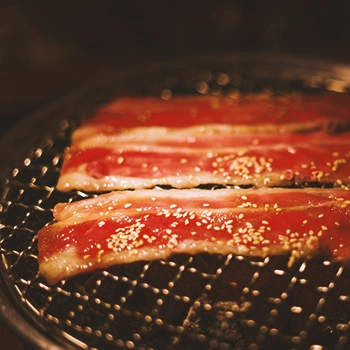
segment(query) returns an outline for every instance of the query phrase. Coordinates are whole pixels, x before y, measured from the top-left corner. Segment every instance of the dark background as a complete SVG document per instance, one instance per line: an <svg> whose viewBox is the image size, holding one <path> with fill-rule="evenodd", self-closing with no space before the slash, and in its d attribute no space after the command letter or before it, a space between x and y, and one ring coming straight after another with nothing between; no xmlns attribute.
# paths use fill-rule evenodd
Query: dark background
<svg viewBox="0 0 350 350"><path fill-rule="evenodd" d="M343 62L350 62L350 1L296 0L292 1L274 0L227 1L171 0L138 1L94 0L32 0L0 1L0 116L4 126L69 92L83 83L114 69L122 69L128 66L201 53L247 51L264 51L280 53L291 53L328 58Z"/></svg>
<svg viewBox="0 0 350 350"><path fill-rule="evenodd" d="M291 1L275 0L200 1L196 0L161 1L73 0L29 0L0 1L0 138L10 127L15 127L18 120L25 118L32 112L66 94L85 83L114 69L124 69L131 66L203 53L248 51L255 52L290 53L327 59L350 64L350 1L298 0ZM0 325L1 349L23 349L22 345Z"/></svg>

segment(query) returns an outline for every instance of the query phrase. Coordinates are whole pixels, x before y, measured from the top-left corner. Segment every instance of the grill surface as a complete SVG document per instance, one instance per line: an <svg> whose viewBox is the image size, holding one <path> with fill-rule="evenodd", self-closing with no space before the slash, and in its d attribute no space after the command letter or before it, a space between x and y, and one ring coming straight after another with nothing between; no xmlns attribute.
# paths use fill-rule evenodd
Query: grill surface
<svg viewBox="0 0 350 350"><path fill-rule="evenodd" d="M0 240L2 287L0 298L6 301L5 317L12 313L21 320L15 328L20 335L43 349L47 343L59 349L79 348L100 349L124 348L131 349L282 349L346 349L350 347L349 334L350 308L350 275L345 267L322 258L306 259L288 269L288 256L249 259L241 256L199 254L195 256L177 255L165 261L139 262L115 267L65 280L54 286L49 286L38 272L37 251L37 231L53 220L52 209L56 203L78 200L92 195L81 192L61 193L55 189L65 148L69 146L71 133L82 117L89 116L102 104L119 95L153 95L166 98L180 94L228 94L258 92L285 94L289 92L315 93L327 90L348 93L350 68L307 60L283 57L238 55L203 58L196 58L115 74L92 85L32 118L28 123L40 123L41 127L22 146L21 150L29 151L18 164L5 164L13 169L5 181L1 203L1 223ZM35 331L39 334L35 342L29 334ZM49 131L48 121L54 125ZM28 328L23 327L27 323L32 325Z"/></svg>

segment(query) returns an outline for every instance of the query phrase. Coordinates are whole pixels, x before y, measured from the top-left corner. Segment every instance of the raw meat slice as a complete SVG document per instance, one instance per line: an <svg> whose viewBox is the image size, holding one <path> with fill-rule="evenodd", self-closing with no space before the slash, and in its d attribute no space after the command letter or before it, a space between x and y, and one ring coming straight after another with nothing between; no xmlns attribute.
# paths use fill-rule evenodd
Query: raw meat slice
<svg viewBox="0 0 350 350"><path fill-rule="evenodd" d="M227 189L209 190L163 190L159 189L113 192L93 198L68 204L64 203L58 204L53 211L57 222L41 229L38 234L40 271L49 283L53 284L66 277L112 265L142 260L164 259L176 253L184 253L193 254L203 252L226 254L231 253L252 256L261 256L291 253L291 264L293 259L314 253L320 249L328 252L336 259L348 259L350 255L350 191L342 189L278 189L265 188L242 190Z"/></svg>
<svg viewBox="0 0 350 350"><path fill-rule="evenodd" d="M286 96L279 96L268 94L244 95L236 95L232 98L228 97L203 96L177 97L167 101L156 98L125 97L117 99L99 110L94 117L88 120L85 126L92 126L96 133L100 129L104 132L125 128L147 126L186 127L207 124L220 124L240 126L244 128L254 127L258 125L275 125L282 132L289 130L289 125L295 130L308 130L325 129L329 131L337 131L337 123L344 124L349 127L350 117L349 113L350 105L350 100L347 94L328 93L326 94L293 94Z"/></svg>
<svg viewBox="0 0 350 350"><path fill-rule="evenodd" d="M99 192L120 189L133 189L152 188L158 185L168 185L175 188L191 188L206 184L233 185L252 185L256 187L267 186L287 186L309 182L328 183L340 185L346 185L350 183L350 143L335 140L334 144L312 145L312 138L308 145L305 138L304 144L290 144L263 145L239 147L194 148L187 146L172 147L132 144L109 143L70 151L66 158L57 187L63 191L76 189Z"/></svg>

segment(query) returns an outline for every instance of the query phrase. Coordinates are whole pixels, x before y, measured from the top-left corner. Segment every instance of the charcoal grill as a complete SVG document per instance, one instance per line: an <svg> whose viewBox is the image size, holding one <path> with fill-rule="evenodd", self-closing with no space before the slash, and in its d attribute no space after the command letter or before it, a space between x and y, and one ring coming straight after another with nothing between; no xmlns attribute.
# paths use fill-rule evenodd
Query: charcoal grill
<svg viewBox="0 0 350 350"><path fill-rule="evenodd" d="M74 201L94 195L78 191L63 194L54 188L59 175L65 148L69 146L71 133L83 118L91 116L100 106L119 95L150 95L165 99L182 94L207 94L222 95L263 92L282 95L294 91L311 94L327 91L348 94L350 86L350 66L297 57L245 54L195 57L114 73L88 86L30 117L4 136L1 142L0 158L3 164L0 239L1 267L0 299L2 319L28 344L39 349L221 349L314 349L349 349L350 293L350 277L347 267L324 258L306 258L288 268L288 256L282 256L251 259L237 255L177 255L163 261L146 261L122 265L64 280L53 286L48 285L38 271L37 252L37 231L53 220L52 209L56 203Z"/></svg>

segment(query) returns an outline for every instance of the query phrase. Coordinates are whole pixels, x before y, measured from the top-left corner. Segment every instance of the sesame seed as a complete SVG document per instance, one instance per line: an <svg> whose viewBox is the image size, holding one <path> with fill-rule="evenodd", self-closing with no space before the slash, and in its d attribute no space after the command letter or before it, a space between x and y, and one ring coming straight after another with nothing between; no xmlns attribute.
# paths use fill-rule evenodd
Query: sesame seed
<svg viewBox="0 0 350 350"><path fill-rule="evenodd" d="M244 214L242 213L240 213L238 217L238 219L243 219L244 218Z"/></svg>
<svg viewBox="0 0 350 350"><path fill-rule="evenodd" d="M265 179L264 177L264 185L265 185L270 182L270 178L266 177Z"/></svg>

